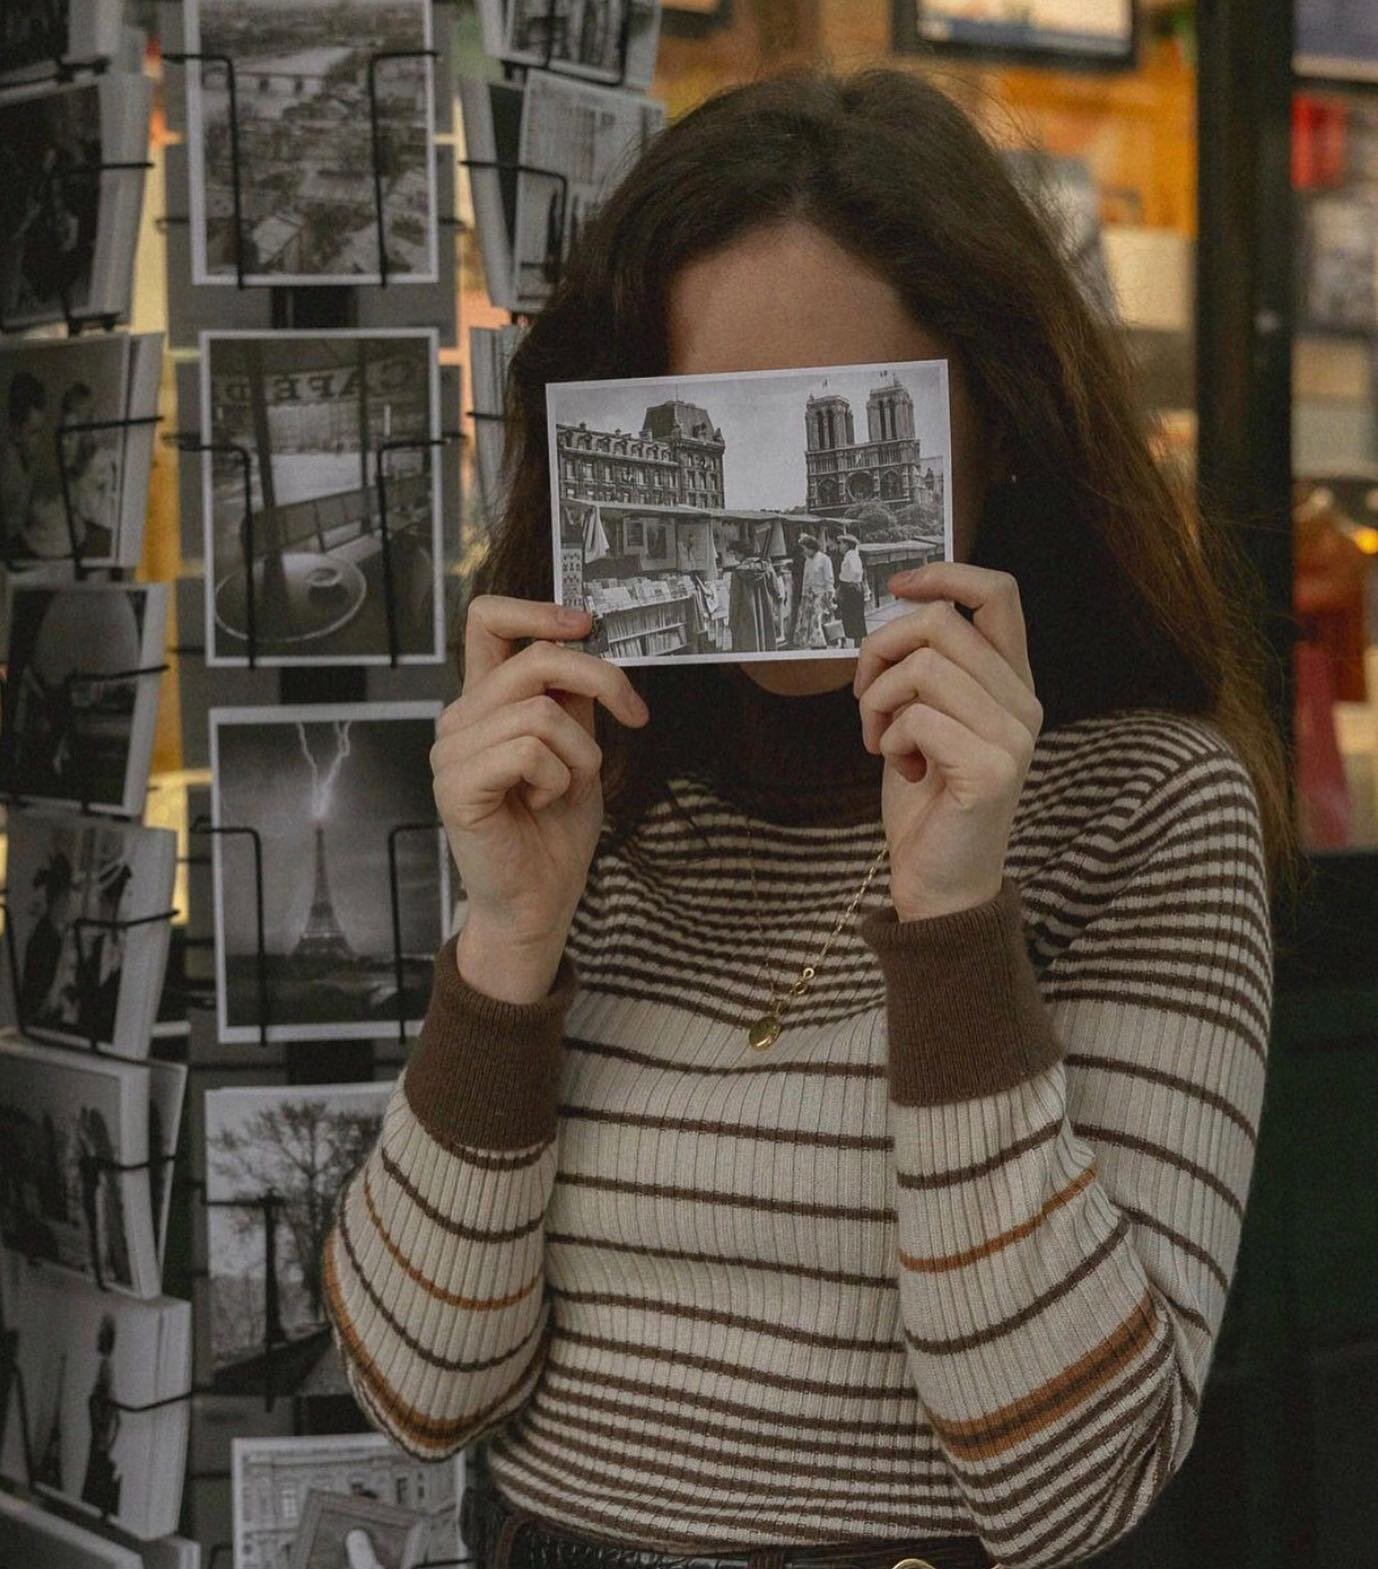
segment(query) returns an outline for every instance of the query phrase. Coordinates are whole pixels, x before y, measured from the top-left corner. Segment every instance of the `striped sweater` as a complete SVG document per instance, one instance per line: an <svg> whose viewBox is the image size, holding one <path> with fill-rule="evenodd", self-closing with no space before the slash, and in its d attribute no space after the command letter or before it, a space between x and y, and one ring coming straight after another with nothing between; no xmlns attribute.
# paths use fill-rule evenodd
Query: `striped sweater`
<svg viewBox="0 0 1378 1569"><path fill-rule="evenodd" d="M323 1264L332 1324L354 1389L369 1418L412 1453L440 1458L484 1437L494 1483L512 1503L584 1532L667 1551L974 1534L1007 1569L1072 1563L1107 1545L1140 1519L1188 1453L1237 1252L1262 1102L1272 991L1270 919L1257 800L1244 765L1214 724L1158 710L1126 710L1044 731L1023 785L999 895L979 907L927 920L897 921L883 872L771 1049L749 1050L745 1027L763 1011L766 955L781 986L818 950L880 845L879 760L865 753L852 694L751 700L727 768L682 773L621 849L603 839L552 992L528 1006L499 1003L460 979L451 938L437 957L430 1010L369 1158L343 1192Z"/></svg>

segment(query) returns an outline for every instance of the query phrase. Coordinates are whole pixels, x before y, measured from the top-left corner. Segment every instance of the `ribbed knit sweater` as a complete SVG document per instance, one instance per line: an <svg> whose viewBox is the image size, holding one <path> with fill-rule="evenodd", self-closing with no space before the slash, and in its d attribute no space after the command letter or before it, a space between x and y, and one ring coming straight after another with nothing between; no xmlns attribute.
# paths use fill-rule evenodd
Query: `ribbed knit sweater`
<svg viewBox="0 0 1378 1569"><path fill-rule="evenodd" d="M1007 1569L1074 1563L1139 1521L1188 1452L1234 1266L1261 1110L1272 997L1272 941L1257 797L1241 760L1213 723L1157 710L1128 710L1044 730L1022 790L999 894L978 907L929 919L898 921L884 870L771 1049L751 1051L745 1033L766 1003L765 960L782 986L815 955L882 842L879 759L865 753L852 693L772 699L737 672L712 768L681 775L620 850L604 835L551 993L529 1006L497 1002L460 978L451 937L437 956L430 1008L371 1155L343 1193L323 1264L332 1321L357 1399L411 1453L440 1458L485 1437L493 1480L509 1501L579 1531L664 1551L975 1534Z"/></svg>

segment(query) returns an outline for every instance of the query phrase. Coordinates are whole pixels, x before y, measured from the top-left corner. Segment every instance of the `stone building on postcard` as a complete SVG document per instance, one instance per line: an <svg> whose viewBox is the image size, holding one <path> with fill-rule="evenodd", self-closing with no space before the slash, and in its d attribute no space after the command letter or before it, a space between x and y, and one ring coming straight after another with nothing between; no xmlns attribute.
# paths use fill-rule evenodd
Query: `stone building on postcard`
<svg viewBox="0 0 1378 1569"><path fill-rule="evenodd" d="M808 512L825 516L839 516L860 503L877 501L892 508L926 502L943 489L942 454L923 456L916 428L913 398L897 377L893 375L869 393L866 411L866 435L858 441L851 404L844 396L825 392L808 398L805 409Z"/></svg>

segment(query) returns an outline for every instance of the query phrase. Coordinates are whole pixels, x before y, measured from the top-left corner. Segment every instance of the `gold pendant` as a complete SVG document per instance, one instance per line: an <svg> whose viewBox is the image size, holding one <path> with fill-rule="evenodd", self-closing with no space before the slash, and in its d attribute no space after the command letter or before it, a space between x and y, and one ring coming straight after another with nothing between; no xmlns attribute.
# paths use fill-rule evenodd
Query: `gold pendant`
<svg viewBox="0 0 1378 1569"><path fill-rule="evenodd" d="M757 1050L767 1049L778 1039L782 1028L780 1019L775 1014L765 1014L748 1029L748 1040L751 1048Z"/></svg>

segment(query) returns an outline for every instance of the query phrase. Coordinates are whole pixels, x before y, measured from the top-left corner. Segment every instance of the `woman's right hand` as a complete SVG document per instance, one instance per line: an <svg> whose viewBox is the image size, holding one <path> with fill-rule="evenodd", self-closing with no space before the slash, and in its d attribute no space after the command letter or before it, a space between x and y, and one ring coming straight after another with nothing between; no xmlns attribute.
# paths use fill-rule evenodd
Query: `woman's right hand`
<svg viewBox="0 0 1378 1569"><path fill-rule="evenodd" d="M481 594L469 604L465 634L465 679L460 697L441 714L431 755L435 799L469 902L456 953L461 975L479 991L515 1003L539 1000L551 987L602 826L601 750L594 738L594 704L599 701L620 721L639 728L649 713L621 667L558 642L587 636L592 621L587 611L510 597ZM514 653L517 639L535 640Z"/></svg>

